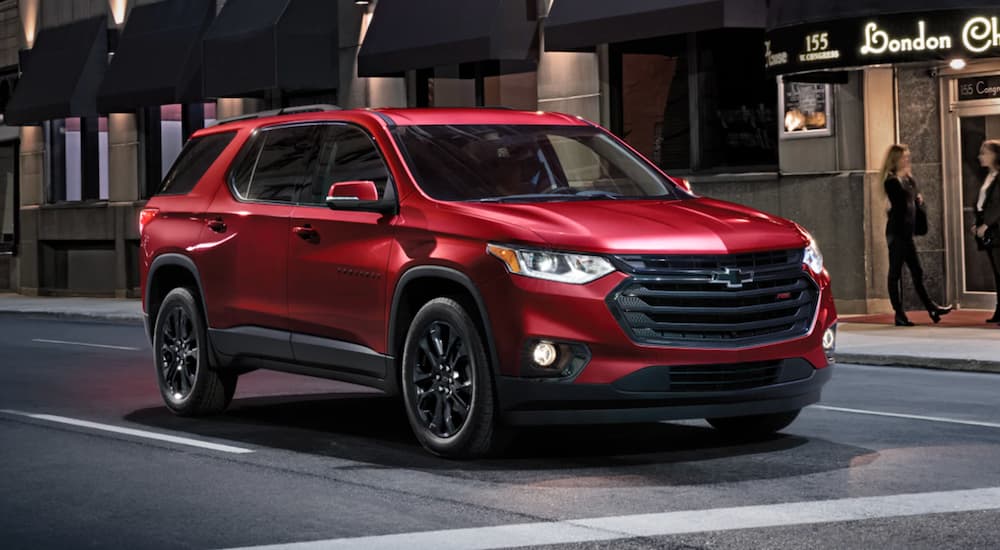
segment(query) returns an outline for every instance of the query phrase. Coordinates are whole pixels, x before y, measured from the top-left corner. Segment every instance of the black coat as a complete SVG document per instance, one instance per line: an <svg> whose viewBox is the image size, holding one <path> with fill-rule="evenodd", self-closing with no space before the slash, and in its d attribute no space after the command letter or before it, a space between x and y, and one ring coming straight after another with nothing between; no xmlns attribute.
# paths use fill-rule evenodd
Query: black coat
<svg viewBox="0 0 1000 550"><path fill-rule="evenodd" d="M912 177L899 178L895 175L889 175L884 182L885 191L888 196L891 205L888 217L886 232L887 240L890 244L896 241L913 240L915 233L916 217L917 213L916 198L919 191L915 182Z"/></svg>
<svg viewBox="0 0 1000 550"><path fill-rule="evenodd" d="M975 211L977 225L986 225L996 228L1000 222L1000 184L1000 174L994 178L987 192L982 210ZM978 193L977 195L977 207L978 205Z"/></svg>

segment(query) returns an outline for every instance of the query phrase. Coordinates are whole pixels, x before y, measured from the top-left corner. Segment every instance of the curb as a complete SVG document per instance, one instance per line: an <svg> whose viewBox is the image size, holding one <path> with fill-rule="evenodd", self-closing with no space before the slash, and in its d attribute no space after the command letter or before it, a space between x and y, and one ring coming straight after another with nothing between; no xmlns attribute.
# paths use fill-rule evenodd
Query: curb
<svg viewBox="0 0 1000 550"><path fill-rule="evenodd" d="M30 318L76 321L93 321L143 325L143 314L125 313L76 312L32 310L0 310L0 316L18 316Z"/></svg>
<svg viewBox="0 0 1000 550"><path fill-rule="evenodd" d="M987 361L975 359L889 355L853 353L836 353L836 363L928 369L937 370L988 373L1000 373L1000 361Z"/></svg>

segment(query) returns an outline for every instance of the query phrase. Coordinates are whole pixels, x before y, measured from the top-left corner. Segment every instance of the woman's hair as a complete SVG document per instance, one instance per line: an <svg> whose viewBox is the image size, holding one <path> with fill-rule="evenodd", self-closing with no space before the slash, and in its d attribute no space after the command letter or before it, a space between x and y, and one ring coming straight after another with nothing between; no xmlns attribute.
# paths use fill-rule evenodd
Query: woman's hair
<svg viewBox="0 0 1000 550"><path fill-rule="evenodd" d="M895 175L898 169L900 160L909 150L906 144L893 144L888 150L883 165L880 176L880 181L884 181L890 174Z"/></svg>
<svg viewBox="0 0 1000 550"><path fill-rule="evenodd" d="M1000 170L1000 140L992 139L984 141L981 147L982 149L986 149L992 152L994 156L993 166L990 167L994 170Z"/></svg>

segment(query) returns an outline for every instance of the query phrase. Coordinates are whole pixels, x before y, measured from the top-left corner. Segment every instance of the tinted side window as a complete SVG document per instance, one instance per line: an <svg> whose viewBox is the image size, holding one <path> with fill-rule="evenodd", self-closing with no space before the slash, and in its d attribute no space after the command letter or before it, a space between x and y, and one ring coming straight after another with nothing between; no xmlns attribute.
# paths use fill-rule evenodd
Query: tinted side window
<svg viewBox="0 0 1000 550"><path fill-rule="evenodd" d="M265 141L265 136L258 134L254 134L237 156L232 169L230 177L236 193L240 198L247 199L247 194L254 171L263 145Z"/></svg>
<svg viewBox="0 0 1000 550"><path fill-rule="evenodd" d="M177 195L189 193L195 186L208 169L235 136L237 132L226 132L191 138L185 146L164 180L157 194L166 194Z"/></svg>
<svg viewBox="0 0 1000 550"><path fill-rule="evenodd" d="M263 133L263 146L258 155L247 186L242 192L244 198L251 200L286 202L294 202L300 190L309 185L310 177L315 171L318 152L318 126L296 126L269 130Z"/></svg>
<svg viewBox="0 0 1000 550"><path fill-rule="evenodd" d="M351 126L332 125L324 129L324 136L320 149L320 163L309 187L301 196L300 201L304 204L324 205L330 187L334 182L368 180L375 183L379 193L379 198L383 198L389 179L389 173L376 145L367 133L358 128Z"/></svg>

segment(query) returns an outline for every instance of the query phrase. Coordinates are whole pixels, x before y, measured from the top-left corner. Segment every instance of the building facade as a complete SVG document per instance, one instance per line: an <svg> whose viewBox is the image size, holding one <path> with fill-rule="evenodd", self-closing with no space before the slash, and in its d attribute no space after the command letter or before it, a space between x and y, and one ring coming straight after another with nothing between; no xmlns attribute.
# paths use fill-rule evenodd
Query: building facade
<svg viewBox="0 0 1000 550"><path fill-rule="evenodd" d="M846 1L829 7L799 0L607 1L599 0L381 0L369 3L346 0L90 0L20 0L0 3L0 97L7 102L5 127L0 127L0 287L27 294L137 295L137 236L135 217L194 128L249 111L313 103L336 103L345 107L491 105L572 113L600 122L668 172L689 179L697 193L745 204L795 220L814 233L826 257L841 312L858 313L887 310L886 200L878 174L886 148L896 141L910 144L918 182L927 200L931 231L918 245L933 299L969 307L992 307L990 270L965 237L971 196L981 176L973 165L979 140L1000 134L1000 11L986 2L910 2L904 10L888 1ZM60 98L31 90L53 88L51 74L63 75ZM79 44L68 52L45 44Z"/></svg>

